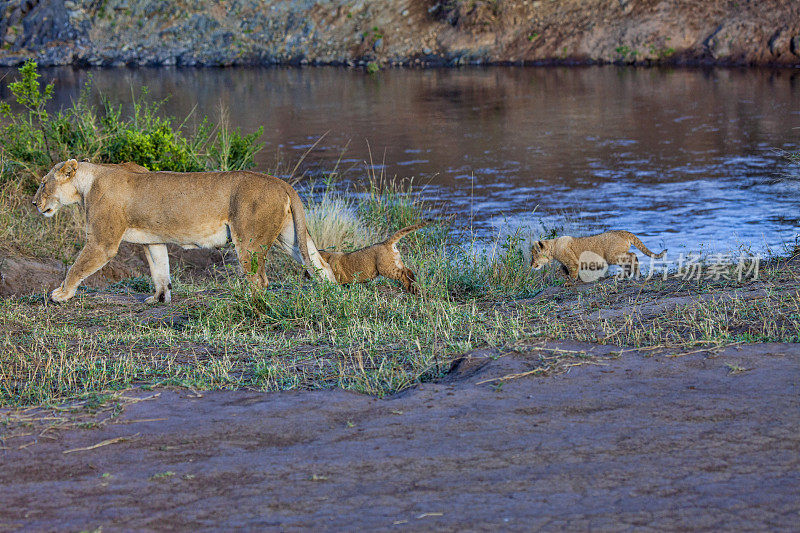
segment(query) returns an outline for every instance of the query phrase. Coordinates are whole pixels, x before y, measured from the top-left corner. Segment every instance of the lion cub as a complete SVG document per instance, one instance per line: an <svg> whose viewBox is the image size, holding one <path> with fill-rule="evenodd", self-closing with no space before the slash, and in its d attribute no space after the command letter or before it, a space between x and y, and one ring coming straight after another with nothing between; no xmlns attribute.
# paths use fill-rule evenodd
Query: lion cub
<svg viewBox="0 0 800 533"><path fill-rule="evenodd" d="M347 284L355 282L365 282L381 276L400 281L406 291L412 294L418 294L415 273L404 265L396 245L398 241L408 234L427 225L427 221L419 224L402 228L384 241L350 253L334 252L319 250L320 255L331 267L337 282L341 284Z"/></svg>
<svg viewBox="0 0 800 533"><path fill-rule="evenodd" d="M662 258L667 251L667 249L656 255L646 247L639 238L630 232L619 230L613 230L591 236L576 238L568 236L534 242L531 248L531 266L538 270L553 260L560 262L564 267L568 276L573 281L577 280L581 266L581 254L585 252L592 252L603 259L609 265L614 264L629 268L632 275L639 276L639 262L635 253L629 252L630 246L634 246L648 256L654 258Z"/></svg>

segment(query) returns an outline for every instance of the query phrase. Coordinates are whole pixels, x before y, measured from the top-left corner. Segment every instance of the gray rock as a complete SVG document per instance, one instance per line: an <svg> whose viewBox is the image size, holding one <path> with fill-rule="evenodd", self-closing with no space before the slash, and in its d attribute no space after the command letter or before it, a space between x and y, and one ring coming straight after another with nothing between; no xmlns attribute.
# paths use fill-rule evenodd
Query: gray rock
<svg viewBox="0 0 800 533"><path fill-rule="evenodd" d="M795 55L799 57L800 57L800 35L795 35L790 41L790 51Z"/></svg>
<svg viewBox="0 0 800 533"><path fill-rule="evenodd" d="M721 24L704 40L704 45L712 57L716 59L727 57L730 52L727 39L721 34L723 27Z"/></svg>
<svg viewBox="0 0 800 533"><path fill-rule="evenodd" d="M447 27L448 34L439 35L442 21L438 9L457 2L428 0L432 15L417 21L418 10L407 0L372 2L365 0L299 0L291 2L263 2L259 0L229 0L221 10L210 0L188 0L178 3L167 0L0 0L0 44L0 64L16 64L31 56L39 59L41 66L67 64L95 65L146 64L206 65L295 63L324 64L346 64L355 60L374 60L376 56L388 58L390 63L409 64L419 55L418 64L450 64L539 59L563 59L560 46L554 46L551 58L540 58L542 48L521 53L513 46L507 46L511 36L502 28L496 28L497 41L487 48L468 38L468 29ZM719 14L704 3L695 3L693 9L673 8L674 13L654 18L634 0L604 0L553 15L549 1L528 1L527 15L511 10L504 21L522 35L530 35L546 23L554 28L549 34L554 40L570 35L577 20L596 33L600 41L621 42L614 24L623 17L632 35L638 35L638 26L653 28L655 40L682 16L705 17L703 22L717 28L702 38L696 29L689 32L696 43L674 55L676 60L689 57L705 63L748 62L777 62L788 65L800 65L800 33L791 21L797 2L778 3L757 13ZM586 61L607 61L603 46L587 53ZM377 38L370 29L377 25L385 29L391 37Z"/></svg>

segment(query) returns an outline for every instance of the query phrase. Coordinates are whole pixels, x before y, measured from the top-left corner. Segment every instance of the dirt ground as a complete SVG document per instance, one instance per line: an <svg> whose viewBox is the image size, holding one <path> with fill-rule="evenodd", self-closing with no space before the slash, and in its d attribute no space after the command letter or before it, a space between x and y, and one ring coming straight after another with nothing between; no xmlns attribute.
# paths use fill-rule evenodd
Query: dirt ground
<svg viewBox="0 0 800 533"><path fill-rule="evenodd" d="M649 530L795 530L800 522L800 346L792 344L758 344L728 348L718 354L696 353L680 357L652 356L612 347L562 342L542 347L546 350L582 350L596 357L559 375L508 377L528 371L543 352L537 348L523 353L474 352L459 362L442 382L425 384L384 400L337 390L266 393L248 392L126 391L129 400L121 415L93 429L41 431L35 424L21 434L18 427L0 440L0 530L206 530L210 529L437 530L626 529ZM502 386L491 379L506 376Z"/></svg>

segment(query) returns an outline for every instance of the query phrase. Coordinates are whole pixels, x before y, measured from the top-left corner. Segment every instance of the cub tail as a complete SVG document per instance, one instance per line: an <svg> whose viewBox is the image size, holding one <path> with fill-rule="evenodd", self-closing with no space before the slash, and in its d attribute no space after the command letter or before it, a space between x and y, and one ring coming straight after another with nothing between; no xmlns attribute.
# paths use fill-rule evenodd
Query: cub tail
<svg viewBox="0 0 800 533"><path fill-rule="evenodd" d="M661 258L667 253L666 249L657 254L648 249L643 243L635 234L629 233L630 237L629 238L632 245L638 249L643 253L648 256L652 258Z"/></svg>
<svg viewBox="0 0 800 533"><path fill-rule="evenodd" d="M395 233L384 241L384 244L390 245L390 246L395 244L401 239L411 232L418 230L428 225L429 221L425 221L420 223L400 229Z"/></svg>

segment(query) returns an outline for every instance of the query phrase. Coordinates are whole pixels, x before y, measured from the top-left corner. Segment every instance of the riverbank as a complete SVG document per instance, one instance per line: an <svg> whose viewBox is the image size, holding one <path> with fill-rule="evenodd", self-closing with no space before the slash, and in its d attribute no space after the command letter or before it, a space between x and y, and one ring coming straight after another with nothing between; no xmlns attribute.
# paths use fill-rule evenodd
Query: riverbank
<svg viewBox="0 0 800 533"><path fill-rule="evenodd" d="M547 288L530 297L445 297L423 278L422 297L407 297L389 282L320 293L320 286L274 287L258 300L225 279L234 276L219 253L204 269L173 256L176 275L172 305L145 305L148 280L132 279L102 290L81 291L74 301L54 307L38 296L4 298L0 307L1 364L0 451L4 457L1 527L16 529L127 527L362 528L418 527L443 529L494 528L634 527L790 530L797 510L800 350L800 258L777 258L760 266L758 279L697 279L606 280L570 288L544 277ZM401 309L408 309L404 329L394 330Z"/></svg>
<svg viewBox="0 0 800 533"><path fill-rule="evenodd" d="M86 66L214 66L292 64L363 66L373 71L385 66L452 66L468 64L593 64L597 63L695 65L800 65L800 5L794 2L767 0L760 2L657 0L581 0L512 2L501 0L457 1L422 0L303 2L258 2L251 0L224 2L163 2L152 0L111 0L87 3L68 0L9 2L0 26L0 65L18 65L33 57L43 66L67 65Z"/></svg>
<svg viewBox="0 0 800 533"><path fill-rule="evenodd" d="M440 379L381 399L335 389L270 393L143 386L53 408L0 411L0 453L3 457L0 527L10 529L172 528L379 529L406 527L446 530L499 527L508 530L643 527L663 529L793 529L798 508L796 489L800 476L798 431L800 356L796 343L765 343L655 351L568 341L532 341L465 352ZM542 362L557 362L544 371Z"/></svg>

